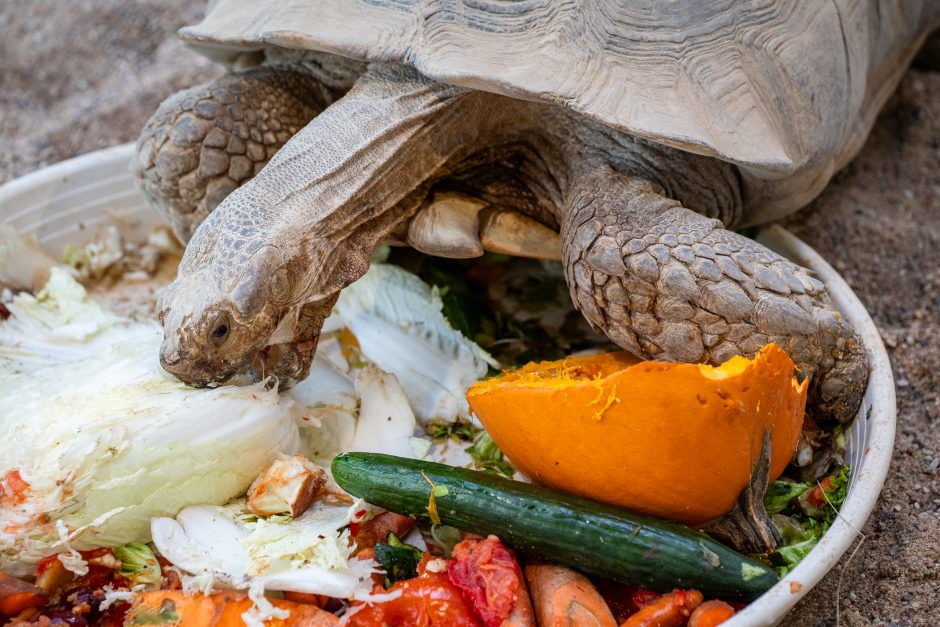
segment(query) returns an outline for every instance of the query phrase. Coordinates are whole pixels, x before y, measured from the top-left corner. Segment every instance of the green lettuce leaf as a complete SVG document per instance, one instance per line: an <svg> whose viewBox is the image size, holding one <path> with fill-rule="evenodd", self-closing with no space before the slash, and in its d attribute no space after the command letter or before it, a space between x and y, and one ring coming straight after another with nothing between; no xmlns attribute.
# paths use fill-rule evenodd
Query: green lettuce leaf
<svg viewBox="0 0 940 627"><path fill-rule="evenodd" d="M472 445L465 450L471 457L477 469L511 479L514 474L514 468L505 460L502 452L487 432L481 429L474 436Z"/></svg>
<svg viewBox="0 0 940 627"><path fill-rule="evenodd" d="M778 573L782 576L791 570L815 547L819 540L835 520L847 494L849 475L849 466L842 466L816 484L802 484L784 481L778 481L771 485L765 498L765 506L769 503L776 511L772 512L774 521L784 541L775 551L768 556L771 563L778 567ZM786 516L779 513L783 511L793 512Z"/></svg>
<svg viewBox="0 0 940 627"><path fill-rule="evenodd" d="M796 498L814 485L809 483L803 483L786 480L778 480L771 483L768 487L764 497L764 505L768 514L775 514L786 510Z"/></svg>
<svg viewBox="0 0 940 627"><path fill-rule="evenodd" d="M113 548L114 555L121 561L120 574L130 581L132 586L143 585L147 589L158 589L162 581L162 573L160 565L155 555L148 545L136 541Z"/></svg>
<svg viewBox="0 0 940 627"><path fill-rule="evenodd" d="M842 466L831 474L821 480L818 484L800 494L798 498L800 509L808 516L823 523L828 527L836 518L838 511L845 499L848 490L849 472L848 466Z"/></svg>

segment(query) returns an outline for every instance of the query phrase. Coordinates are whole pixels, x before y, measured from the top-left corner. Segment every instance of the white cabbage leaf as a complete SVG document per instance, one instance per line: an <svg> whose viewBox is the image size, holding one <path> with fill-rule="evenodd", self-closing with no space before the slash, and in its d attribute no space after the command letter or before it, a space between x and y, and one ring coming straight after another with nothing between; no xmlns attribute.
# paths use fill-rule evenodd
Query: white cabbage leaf
<svg viewBox="0 0 940 627"><path fill-rule="evenodd" d="M424 424L469 419L469 410L465 397L468 387L485 375L488 365L498 368L498 363L484 350L451 326L442 312L443 305L438 293L415 275L393 265L374 263L366 275L343 290L325 327L326 332L345 326L353 333L364 356L381 369L397 376L418 419Z"/></svg>
<svg viewBox="0 0 940 627"><path fill-rule="evenodd" d="M159 332L155 323L140 324L118 317L87 297L86 290L64 270L54 268L46 285L35 297L24 293L12 298L6 305L12 316L0 325L0 378L17 373L30 375L44 367L69 363L106 354L116 344L145 340Z"/></svg>
<svg viewBox="0 0 940 627"><path fill-rule="evenodd" d="M347 450L351 451L380 453L405 457L414 457L412 443L417 427L416 419L405 393L394 374L383 372L371 364L359 371L356 380L356 388L361 400L358 423L354 438Z"/></svg>
<svg viewBox="0 0 940 627"><path fill-rule="evenodd" d="M327 467L334 456L348 449L353 440L357 428L358 398L353 380L333 363L318 352L312 365L310 375L286 394L296 401L299 412L298 423L301 439L301 453L310 460Z"/></svg>
<svg viewBox="0 0 940 627"><path fill-rule="evenodd" d="M152 523L152 538L157 549L176 566L192 575L205 576L218 583L237 588L247 588L260 583L267 590L303 592L340 598L378 601L387 599L389 595L373 595L371 576L377 569L376 562L352 558L354 547L350 546L347 525L367 507L360 499L350 506L318 502L296 519L277 517L266 519L250 516L244 506L244 501L237 501L227 506L192 506L185 509L175 518L155 518Z"/></svg>
<svg viewBox="0 0 940 627"><path fill-rule="evenodd" d="M48 286L35 297L23 292L6 305L13 315L0 324L0 442L4 442L0 465L0 480L16 472L28 486L19 502L0 505L0 569L18 570L64 548L55 525L66 527L71 546L81 549L149 540L150 518L175 514L192 503L222 504L245 493L254 478L279 453L294 454L300 446L293 403L261 384L203 390L187 387L160 369L157 358L162 335L157 324L135 322L112 315L91 301L81 286L63 271L54 268Z"/></svg>

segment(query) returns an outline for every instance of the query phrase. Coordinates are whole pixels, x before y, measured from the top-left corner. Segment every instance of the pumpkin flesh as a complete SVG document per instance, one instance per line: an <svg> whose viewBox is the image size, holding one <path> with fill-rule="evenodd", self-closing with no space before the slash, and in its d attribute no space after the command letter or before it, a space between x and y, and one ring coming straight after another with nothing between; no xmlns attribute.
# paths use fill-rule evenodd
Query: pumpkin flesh
<svg viewBox="0 0 940 627"><path fill-rule="evenodd" d="M796 450L804 413L808 381L797 382L793 361L777 345L769 344L752 360L737 356L719 366L642 361L623 352L531 364L476 384L468 392L469 405L496 443L519 470L537 482L561 490L689 525L702 525L725 514L748 483L751 470L760 453L763 431L769 428L772 442L770 481L780 476Z"/></svg>

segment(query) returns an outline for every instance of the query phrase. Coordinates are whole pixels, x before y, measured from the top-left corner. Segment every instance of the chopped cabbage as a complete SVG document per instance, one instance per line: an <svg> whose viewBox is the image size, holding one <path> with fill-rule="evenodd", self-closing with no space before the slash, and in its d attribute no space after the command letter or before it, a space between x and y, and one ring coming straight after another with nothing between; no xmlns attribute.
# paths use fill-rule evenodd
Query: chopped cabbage
<svg viewBox="0 0 940 627"><path fill-rule="evenodd" d="M49 282L35 297L22 293L6 305L12 316L0 325L0 366L0 381L15 373L31 374L44 367L69 363L105 354L115 345L122 342L143 341L159 333L156 323L140 324L118 317L87 297L85 289L63 270L56 268L51 271Z"/></svg>
<svg viewBox="0 0 940 627"><path fill-rule="evenodd" d="M125 249L122 235L116 226L109 225L100 239L83 247L68 245L64 252L64 260L70 267L74 268L79 278L84 281L101 279L114 267L125 259Z"/></svg>
<svg viewBox="0 0 940 627"><path fill-rule="evenodd" d="M52 268L47 286L34 297L25 293L7 299L11 318L0 323L0 441L17 443L0 458L0 568L24 570L26 566L69 545L81 549L149 540L150 518L172 516L189 505L220 505L243 495L257 475L278 453L293 454L299 451L324 464L342 450L381 450L407 456L420 456L415 419L448 423L468 415L464 391L495 363L488 354L451 327L442 314L440 296L410 272L379 263L362 279L344 291L324 333L328 343L330 329L348 328L357 339L363 356L376 366L357 364L347 373L337 360L317 355L311 376L285 395L258 385L197 390L183 385L160 369L156 359L163 334L155 322L136 322L113 314L89 299L84 289L64 269ZM11 472L27 487L22 495L4 493L3 486Z"/></svg>
<svg viewBox="0 0 940 627"><path fill-rule="evenodd" d="M261 384L243 387L223 386L213 390L190 389L161 370L155 358L163 335L156 324L135 322L115 316L91 301L81 286L62 270L53 269L49 283L36 297L23 293L7 304L12 316L0 324L0 442L7 442L0 463L0 480L14 473L28 486L18 494L6 495L0 502L0 569L14 572L64 547L55 525L69 530L65 540L78 549L149 540L150 517L175 514L185 506L198 503L222 504L243 494L261 470L280 452L293 455L300 444L292 404Z"/></svg>
<svg viewBox="0 0 940 627"><path fill-rule="evenodd" d="M371 576L378 566L370 560L350 559L355 548L349 544L349 531L343 530L365 506L361 500L349 505L339 505L317 502L300 517L290 520L278 518L264 519L249 515L242 500L224 507L212 506L192 506L185 509L175 518L155 518L152 523L152 538L157 549L176 566L193 575L209 576L214 581L238 588L247 588L260 582L265 589L320 594L338 598L376 600L387 595L372 595Z"/></svg>
<svg viewBox="0 0 940 627"><path fill-rule="evenodd" d="M430 287L415 275L393 265L374 264L366 275L342 291L326 327L327 331L345 326L355 335L361 351L369 361L398 378L418 419L424 424L469 419L469 410L465 396L468 387L486 374L488 366L498 367L498 363L485 351L450 325L442 312L443 305L437 290Z"/></svg>

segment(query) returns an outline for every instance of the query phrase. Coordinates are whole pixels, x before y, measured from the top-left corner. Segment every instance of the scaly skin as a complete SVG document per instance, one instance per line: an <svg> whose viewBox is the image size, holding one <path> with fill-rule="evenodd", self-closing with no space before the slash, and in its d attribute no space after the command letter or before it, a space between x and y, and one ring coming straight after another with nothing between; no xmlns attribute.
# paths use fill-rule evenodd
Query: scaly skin
<svg viewBox="0 0 940 627"><path fill-rule="evenodd" d="M786 350L806 376L821 375L814 389L820 411L848 418L861 403L868 364L850 325L834 311L824 285L808 271L746 237L726 229L719 220L707 218L664 196L660 187L646 179L612 171L609 167L579 180L571 191L570 209L562 226L566 275L574 302L590 323L622 347L644 358L719 363L739 354L754 355L764 345L773 341Z"/></svg>
<svg viewBox="0 0 940 627"><path fill-rule="evenodd" d="M321 64L326 55L310 53L303 55L282 55L269 64L227 74L219 79L178 93L164 101L143 129L137 145L137 158L133 165L139 185L152 206L164 215L181 241L187 242L200 223L232 192L257 173L289 139L316 115L348 91L364 66L355 62Z"/></svg>
<svg viewBox="0 0 940 627"><path fill-rule="evenodd" d="M821 410L845 420L856 412L867 377L866 358L851 330L834 312L823 285L807 271L724 227L733 227L747 212L733 165L637 140L560 108L435 83L406 68L379 64L369 68L352 90L295 135L257 176L228 197L193 235L177 279L159 303L166 336L162 358L165 367L188 383L203 385L223 381L236 371L256 364L259 351L267 357L261 369L292 381L306 376L321 325L340 289L365 273L375 244L400 232L422 205L434 185L457 187L493 202L516 197L514 207L554 228L561 226L567 277L575 304L595 327L626 349L650 359L719 362L735 354L753 355L768 340L782 344L805 373L812 375ZM267 349L277 329L278 349Z"/></svg>
<svg viewBox="0 0 940 627"><path fill-rule="evenodd" d="M276 374L284 384L306 377L322 325L340 291L367 271L373 247L416 211L428 190L420 182L440 167L438 148L454 154L465 150L454 137L438 143L421 142L418 150L413 145L414 136L425 138L431 119L454 118L458 111L447 109L459 88L441 89L426 81L413 81L410 74L393 71L365 76L342 100L344 106L327 108L277 154L257 176L231 194L197 229L183 257L177 279L161 296L157 313L166 331L160 358L164 368L189 384L203 386L221 383L242 369L253 368L256 374ZM423 173L413 185L390 187L381 183L401 171ZM274 334L290 338L269 347Z"/></svg>

